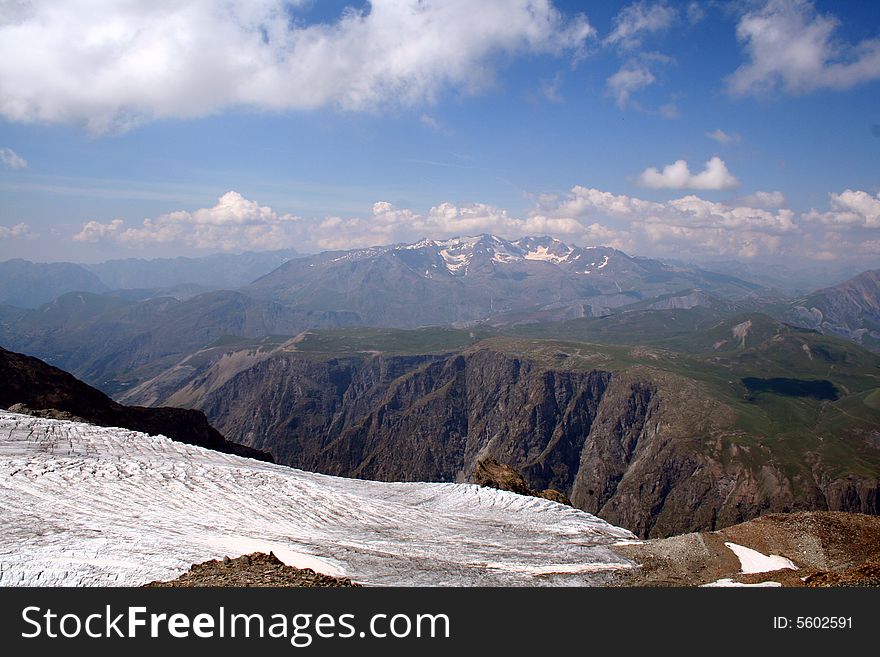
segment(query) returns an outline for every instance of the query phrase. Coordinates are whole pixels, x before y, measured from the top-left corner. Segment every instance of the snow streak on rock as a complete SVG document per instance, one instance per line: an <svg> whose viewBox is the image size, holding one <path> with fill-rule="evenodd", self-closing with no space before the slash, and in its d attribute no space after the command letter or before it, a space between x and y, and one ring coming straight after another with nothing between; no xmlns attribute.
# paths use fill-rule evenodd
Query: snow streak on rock
<svg viewBox="0 0 880 657"><path fill-rule="evenodd" d="M600 582L614 570L631 567L607 547L635 536L586 513L546 500L464 484L386 483L329 477L228 455L130 431L0 412L0 512L4 521L0 539L0 585L139 585L152 580L174 578L193 563L255 551L274 551L284 562L377 585L580 585Z"/></svg>

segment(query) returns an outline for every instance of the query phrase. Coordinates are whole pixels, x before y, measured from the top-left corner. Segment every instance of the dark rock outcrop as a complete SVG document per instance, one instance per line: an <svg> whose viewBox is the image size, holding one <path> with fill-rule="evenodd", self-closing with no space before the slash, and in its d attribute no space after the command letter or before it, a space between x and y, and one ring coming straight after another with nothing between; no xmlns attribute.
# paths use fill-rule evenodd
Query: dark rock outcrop
<svg viewBox="0 0 880 657"><path fill-rule="evenodd" d="M123 406L69 374L35 358L0 348L0 408L7 408L20 404L30 410L36 411L52 409L57 412L66 413L97 425L119 427L155 435L161 434L178 441L236 455L272 462L271 454L229 441L209 424L204 414L200 411L165 407L153 408Z"/></svg>
<svg viewBox="0 0 880 657"><path fill-rule="evenodd" d="M559 491L552 489L548 489L541 491L534 490L527 485L522 475L509 465L499 463L493 459L484 459L478 462L471 481L479 485L517 493L519 494L547 499L569 506L573 506L568 497Z"/></svg>

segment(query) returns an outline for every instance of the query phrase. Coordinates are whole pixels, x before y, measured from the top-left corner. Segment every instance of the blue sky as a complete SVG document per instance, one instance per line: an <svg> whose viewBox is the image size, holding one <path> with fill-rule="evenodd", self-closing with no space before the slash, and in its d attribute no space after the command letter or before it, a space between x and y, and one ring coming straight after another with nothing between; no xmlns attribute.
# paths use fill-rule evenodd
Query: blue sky
<svg viewBox="0 0 880 657"><path fill-rule="evenodd" d="M544 232L576 244L608 243L636 254L701 259L857 259L880 266L880 4L868 1L671 2L599 3L526 0L419 2L385 0L370 3L253 1L170 3L71 2L0 3L0 259L96 261L112 257L185 255L292 247L306 252L488 231L511 237Z"/></svg>

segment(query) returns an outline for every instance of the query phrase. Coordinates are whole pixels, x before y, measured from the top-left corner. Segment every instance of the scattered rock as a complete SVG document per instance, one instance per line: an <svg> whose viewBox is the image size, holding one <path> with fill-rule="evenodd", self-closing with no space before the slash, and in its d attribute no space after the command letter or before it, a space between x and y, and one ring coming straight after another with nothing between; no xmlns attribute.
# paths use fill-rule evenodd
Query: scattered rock
<svg viewBox="0 0 880 657"><path fill-rule="evenodd" d="M176 579L168 581L153 581L144 586L154 588L177 587L319 587L323 588L342 587L360 587L347 578L339 578L315 572L309 568L301 569L286 565L271 553L267 554L258 552L232 559L226 556L221 560L212 560L198 564L193 564L191 568Z"/></svg>
<svg viewBox="0 0 880 657"><path fill-rule="evenodd" d="M17 403L7 407L10 412L22 414L47 419L63 420L75 422L88 423L88 421L83 418L66 411L62 411L54 408L38 409L33 409L22 403Z"/></svg>

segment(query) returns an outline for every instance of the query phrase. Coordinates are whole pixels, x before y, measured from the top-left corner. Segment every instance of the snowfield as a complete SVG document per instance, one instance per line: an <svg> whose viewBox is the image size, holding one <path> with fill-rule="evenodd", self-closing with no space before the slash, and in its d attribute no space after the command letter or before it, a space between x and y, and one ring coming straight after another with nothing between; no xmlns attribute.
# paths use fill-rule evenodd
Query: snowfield
<svg viewBox="0 0 880 657"><path fill-rule="evenodd" d="M633 566L608 549L611 544L636 537L587 513L546 500L464 484L374 482L324 476L224 454L137 432L0 412L0 586L128 586L177 577L193 563L256 551L273 552L288 564L347 577L368 585L589 585L603 582L613 571Z"/></svg>
<svg viewBox="0 0 880 657"><path fill-rule="evenodd" d="M781 569L789 569L798 570L797 566L789 559L778 555L765 555L753 549L730 542L725 542L725 546L736 554L740 560L742 573L746 574L770 572Z"/></svg>

